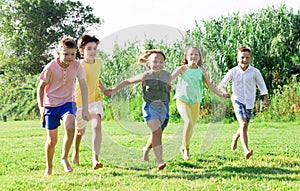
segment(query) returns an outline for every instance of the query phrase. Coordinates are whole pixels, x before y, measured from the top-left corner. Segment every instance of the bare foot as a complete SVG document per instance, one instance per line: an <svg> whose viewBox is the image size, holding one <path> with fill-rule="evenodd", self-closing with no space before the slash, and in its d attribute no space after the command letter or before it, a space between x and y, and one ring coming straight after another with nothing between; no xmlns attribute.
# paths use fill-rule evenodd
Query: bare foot
<svg viewBox="0 0 300 191"><path fill-rule="evenodd" d="M182 156L183 160L190 160L189 151L189 149L182 149Z"/></svg>
<svg viewBox="0 0 300 191"><path fill-rule="evenodd" d="M93 167L91 167L95 170L101 168L103 168L103 164L97 161L93 161Z"/></svg>
<svg viewBox="0 0 300 191"><path fill-rule="evenodd" d="M49 169L47 167L44 173L44 176L47 176L52 175L52 169Z"/></svg>
<svg viewBox="0 0 300 191"><path fill-rule="evenodd" d="M61 164L63 165L65 173L66 172L72 172L73 170L71 166L68 161L69 160L61 159Z"/></svg>
<svg viewBox="0 0 300 191"><path fill-rule="evenodd" d="M231 147L232 151L236 150L237 146L237 142L238 138L235 133L233 136Z"/></svg>
<svg viewBox="0 0 300 191"><path fill-rule="evenodd" d="M164 169L166 167L166 163L162 163L158 165L158 169L159 171Z"/></svg>
<svg viewBox="0 0 300 191"><path fill-rule="evenodd" d="M142 160L146 162L147 161L149 161L149 151L151 150L147 149L143 149L143 156Z"/></svg>
<svg viewBox="0 0 300 191"><path fill-rule="evenodd" d="M75 152L73 152L72 159L72 163L78 165L79 163L79 154Z"/></svg>
<svg viewBox="0 0 300 191"><path fill-rule="evenodd" d="M248 151L250 152L245 153L245 158L246 160L250 158L253 153L253 150Z"/></svg>

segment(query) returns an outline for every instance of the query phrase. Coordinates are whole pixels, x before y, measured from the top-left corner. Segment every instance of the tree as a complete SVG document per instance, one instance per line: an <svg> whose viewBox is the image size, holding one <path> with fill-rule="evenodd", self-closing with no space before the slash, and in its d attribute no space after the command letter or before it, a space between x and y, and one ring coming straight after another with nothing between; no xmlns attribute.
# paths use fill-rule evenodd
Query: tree
<svg viewBox="0 0 300 191"><path fill-rule="evenodd" d="M77 1L51 0L1 0L0 5L0 67L16 72L20 72L23 74L36 74L40 72L45 64L49 62L53 58L52 54L59 39L65 36L69 36L76 38L93 28L98 29L103 21L92 13L93 9L89 6L83 6L81 2Z"/></svg>

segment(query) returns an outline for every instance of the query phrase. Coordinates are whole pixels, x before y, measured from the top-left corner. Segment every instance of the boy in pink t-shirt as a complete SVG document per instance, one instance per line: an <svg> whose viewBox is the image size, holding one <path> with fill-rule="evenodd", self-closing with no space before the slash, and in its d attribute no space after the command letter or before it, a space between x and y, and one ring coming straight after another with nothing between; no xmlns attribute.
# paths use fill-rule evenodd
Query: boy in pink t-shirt
<svg viewBox="0 0 300 191"><path fill-rule="evenodd" d="M75 129L75 121L76 105L74 99L74 80L77 78L81 88L83 108L82 113L83 119L89 120L87 93L87 87L85 81L85 75L80 63L75 60L76 56L76 43L73 39L66 37L59 42L59 47L57 51L58 58L46 65L40 75L40 82L37 88L37 93L38 105L40 110L42 125L47 130L47 138L45 146L46 160L46 166L45 175L51 175L53 166L53 158L58 137L58 126L60 126L60 120L62 119L64 124L65 132L63 143L61 162L66 172L72 172L73 170L68 161L68 154L73 140Z"/></svg>

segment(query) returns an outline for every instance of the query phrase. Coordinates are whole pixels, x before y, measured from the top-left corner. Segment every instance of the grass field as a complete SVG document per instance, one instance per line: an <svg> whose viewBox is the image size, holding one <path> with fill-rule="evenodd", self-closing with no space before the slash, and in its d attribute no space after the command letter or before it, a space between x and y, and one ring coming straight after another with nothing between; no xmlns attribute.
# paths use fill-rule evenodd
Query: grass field
<svg viewBox="0 0 300 191"><path fill-rule="evenodd" d="M192 139L191 152L191 161L182 161L179 151L180 137L178 133L179 124L170 124L164 134L164 152L167 165L164 171L157 171L153 153L149 163L141 162L142 148L148 137L148 133L132 133L130 129L124 129L125 123L111 122L103 122L104 136L100 157L104 165L104 169L92 170L91 165L91 151L88 131L81 148L80 166L73 166L74 171L70 173L65 173L60 163L61 148L63 133L63 128L59 126L59 139L54 158L54 174L49 177L44 177L45 161L44 147L45 141L45 130L40 127L39 121L30 121L0 122L0 190L122 190L300 190L300 120L288 123L260 123L252 121L248 130L250 148L254 148L254 154L247 162L244 158L240 143L239 141L237 151L230 151L231 138L237 127L237 123L227 124L199 124ZM133 130L144 124L131 124Z"/></svg>

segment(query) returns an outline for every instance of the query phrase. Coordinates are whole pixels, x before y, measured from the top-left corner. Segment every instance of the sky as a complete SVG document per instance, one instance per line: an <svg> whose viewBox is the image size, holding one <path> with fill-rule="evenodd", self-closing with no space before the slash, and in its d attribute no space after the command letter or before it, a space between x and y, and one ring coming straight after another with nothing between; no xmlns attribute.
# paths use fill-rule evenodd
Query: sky
<svg viewBox="0 0 300 191"><path fill-rule="evenodd" d="M90 32L101 40L114 41L120 41L126 37L126 39L136 33L141 32L145 35L145 31L149 31L149 27L145 30L145 27L154 25L153 31L162 25L170 27L171 32L175 34L171 36L176 36L173 29L178 29L178 31L183 31L195 28L195 21L207 20L218 17L231 15L238 12L241 15L253 12L257 12L259 9L266 8L269 6L273 6L277 7L282 4L286 4L288 8L293 8L294 12L300 9L300 0L253 0L249 1L241 0L163 0L79 0L85 5L90 5L94 10L94 14L104 20L104 23L101 25L100 30ZM128 28L135 29L138 27L138 29L134 31L128 31L124 34L118 33L121 31ZM107 40L108 36L111 40ZM110 36L116 36L113 38Z"/></svg>

